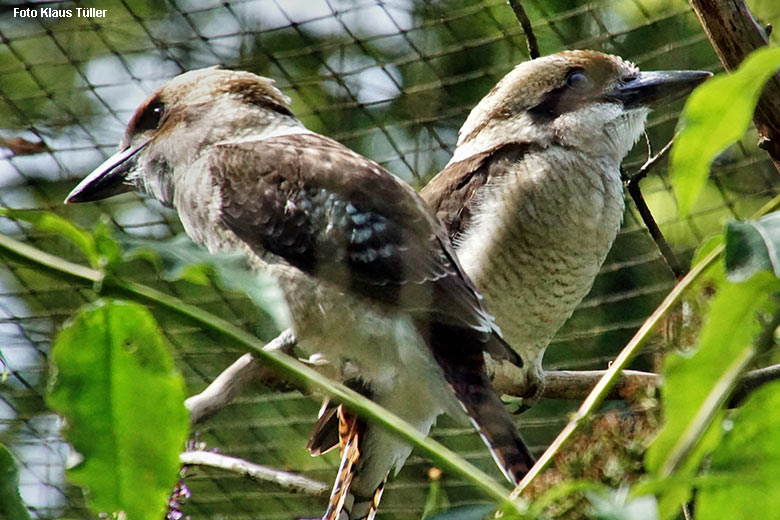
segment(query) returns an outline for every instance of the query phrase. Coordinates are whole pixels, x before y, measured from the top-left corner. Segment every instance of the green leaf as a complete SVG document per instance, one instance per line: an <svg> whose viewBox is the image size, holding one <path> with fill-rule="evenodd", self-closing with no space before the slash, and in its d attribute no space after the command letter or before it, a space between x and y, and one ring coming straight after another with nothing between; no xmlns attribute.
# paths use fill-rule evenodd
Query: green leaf
<svg viewBox="0 0 780 520"><path fill-rule="evenodd" d="M30 223L37 229L41 231L56 234L65 238L75 245L85 256L93 267L99 267L99 254L96 248L94 237L88 232L78 227L64 218L52 212L32 210L16 210L5 208L0 208L0 215Z"/></svg>
<svg viewBox="0 0 780 520"><path fill-rule="evenodd" d="M67 472L73 482L88 488L93 511L110 513L124 511L129 519L161 519L170 490L179 476L178 454L184 447L188 430L188 415L184 405L185 391L182 377L178 374L155 321L146 309L140 305L116 301L101 301L78 313L56 338L52 351L53 371L53 387L47 398L49 405L67 420L66 438L84 458L83 462Z"/></svg>
<svg viewBox="0 0 780 520"><path fill-rule="evenodd" d="M696 249L690 263L693 267L700 262L715 249L723 244L724 240L724 236L721 234L711 236L704 240Z"/></svg>
<svg viewBox="0 0 780 520"><path fill-rule="evenodd" d="M697 520L718 520L726 518L764 518L775 517L780 508L780 444L777 440L780 433L780 414L775 412L780 409L780 383L774 382L756 391L740 409L736 410L732 417L726 421L727 429L720 444L711 456L709 471L698 487L695 511Z"/></svg>
<svg viewBox="0 0 780 520"><path fill-rule="evenodd" d="M716 446L720 431L717 420L721 407L734 383L754 354L754 339L761 329L756 317L759 311L771 312L776 305L772 296L780 284L776 278L768 276L758 276L743 284L724 284L712 301L711 310L703 327L697 351L692 355L673 354L668 356L664 363L662 395L666 418L665 425L647 451L645 459L647 470L656 478L663 480L674 473L676 482L660 492L659 503L662 518L674 517L679 510L679 505L689 499L691 488L690 483L702 460Z"/></svg>
<svg viewBox="0 0 780 520"><path fill-rule="evenodd" d="M728 222L726 229L725 263L728 279L733 282L740 282L748 279L756 273L764 270L773 272L776 276L780 277L780 212L776 212L767 215L756 221L740 222Z"/></svg>
<svg viewBox="0 0 780 520"><path fill-rule="evenodd" d="M680 120L681 131L677 137L670 158L670 177L678 203L680 215L685 216L689 213L694 202L705 185L710 165L717 155L743 136L749 125L763 86L780 66L780 48L763 47L750 54L735 72L729 75L720 74L699 87L691 94L683 110Z"/></svg>
<svg viewBox="0 0 780 520"><path fill-rule="evenodd" d="M211 253L194 243L185 235L181 234L169 240L144 240L126 237L123 241L127 250L126 258L143 258L155 264L165 279L170 280L182 279L194 283L204 285L209 284L214 277L221 288L245 292L256 306L269 315L274 321L279 331L289 327L291 323L283 293L273 278L266 273L250 269L247 264L245 255L241 253L216 252Z"/></svg>
<svg viewBox="0 0 780 520"><path fill-rule="evenodd" d="M9 451L4 445L0 444L0 519L15 520L30 520L31 518L18 492L19 478L17 465L13 457Z"/></svg>
<svg viewBox="0 0 780 520"><path fill-rule="evenodd" d="M96 250L99 256L100 267L103 267L109 270L121 261L123 256L123 249L116 237L115 229L106 215L102 215L93 231L93 235Z"/></svg>

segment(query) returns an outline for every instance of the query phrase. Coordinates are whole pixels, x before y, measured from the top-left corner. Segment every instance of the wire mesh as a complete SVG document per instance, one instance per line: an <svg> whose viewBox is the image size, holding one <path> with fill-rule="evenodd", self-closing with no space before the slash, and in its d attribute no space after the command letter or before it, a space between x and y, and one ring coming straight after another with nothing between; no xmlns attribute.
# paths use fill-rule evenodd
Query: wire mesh
<svg viewBox="0 0 780 520"><path fill-rule="evenodd" d="M293 101L292 108L309 128L337 139L419 187L447 163L467 112L512 66L528 58L524 36L511 8L502 0L167 0L105 0L98 2L3 2L0 12L0 207L51 210L89 228L103 213L127 235L162 238L182 231L173 213L134 195L77 208L61 204L72 185L112 152L135 107L155 86L183 71L215 65L248 70L274 78ZM54 333L75 310L96 297L90 288L71 285L0 255L0 347L10 375L0 386L0 441L8 445L21 467L20 494L37 518L90 518L81 490L68 485L63 477L70 450L60 435L61 421L46 409L47 358ZM591 48L621 55L645 69L719 69L717 60L687 3L682 0L526 0L525 4L544 55L567 48ZM554 341L545 360L548 368L603 368L675 282L632 209L593 290ZM335 457L310 458L303 448L318 407L313 397L255 388L198 430L201 439L224 453L328 481L335 475ZM704 195L688 218L678 219L664 169L658 167L642 185L643 193L672 246L682 258L689 258L695 245L730 218L743 218L778 190L777 174L750 134L720 157ZM221 517L266 519L319 516L325 499L293 495L271 486L214 471L198 470L187 476L193 494L184 511L193 518ZM241 353L167 315L159 318L192 394L200 390ZM419 518L430 484L427 460L414 455L387 490L379 516L386 518ZM249 328L256 317L246 299L214 288L162 282L150 270L147 281ZM539 453L561 426L574 403L543 402L518 419L533 450ZM444 421L434 435L490 473L498 474L472 430ZM79 253L64 240L8 219L0 219L0 231L70 260L83 263ZM651 114L647 136L657 150L670 138L680 102ZM453 506L483 500L474 490L445 475L442 488ZM750 5L763 23L780 22L780 3L756 0ZM625 162L626 170L637 170L648 153L640 143ZM105 17L76 16L75 8L104 9ZM646 369L653 361L648 353L636 362ZM53 16L67 9L75 10L72 17Z"/></svg>

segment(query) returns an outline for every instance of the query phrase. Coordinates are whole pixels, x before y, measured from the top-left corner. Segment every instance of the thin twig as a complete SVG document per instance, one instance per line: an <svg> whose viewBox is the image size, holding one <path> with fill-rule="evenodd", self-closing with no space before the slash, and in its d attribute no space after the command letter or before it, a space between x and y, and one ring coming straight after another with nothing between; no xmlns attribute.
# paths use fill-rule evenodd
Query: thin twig
<svg viewBox="0 0 780 520"><path fill-rule="evenodd" d="M626 182L631 183L636 183L645 178L652 168L663 158L669 153L674 142L673 138L655 155L648 154L648 158L644 164L634 173L627 176Z"/></svg>
<svg viewBox="0 0 780 520"><path fill-rule="evenodd" d="M685 274L685 270L679 262L668 243L665 239L642 195L639 185L639 181L646 177L649 172L668 152L673 144L673 140L670 140L658 153L648 158L639 170L633 174L624 174L624 184L636 207L647 229L659 250L664 261L677 279L681 279Z"/></svg>
<svg viewBox="0 0 780 520"><path fill-rule="evenodd" d="M530 58L535 59L541 56L536 38L532 26L532 24L525 10L521 4L520 0L507 0L510 6L514 12L516 17L521 25L525 35Z"/></svg>
<svg viewBox="0 0 780 520"><path fill-rule="evenodd" d="M186 451L179 454L180 464L203 466L224 470L259 481L274 483L292 492L315 496L322 496L327 492L328 486L321 482L299 475L257 464L241 459L207 451Z"/></svg>

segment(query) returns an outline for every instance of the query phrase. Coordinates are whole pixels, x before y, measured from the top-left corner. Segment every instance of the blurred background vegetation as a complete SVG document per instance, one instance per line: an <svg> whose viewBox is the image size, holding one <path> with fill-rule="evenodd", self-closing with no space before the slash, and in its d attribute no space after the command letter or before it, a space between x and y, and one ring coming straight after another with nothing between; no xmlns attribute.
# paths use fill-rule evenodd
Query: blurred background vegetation
<svg viewBox="0 0 780 520"><path fill-rule="evenodd" d="M0 12L0 207L52 210L90 229L104 213L120 232L133 237L166 238L182 231L173 213L132 194L97 204L63 207L62 200L73 185L113 151L132 112L150 90L179 72L218 64L270 76L293 101L293 110L310 129L338 139L419 188L446 163L456 142L457 130L469 111L512 66L528 58L524 36L511 8L502 0L103 0L91 2L1 2ZM0 349L10 375L0 384L0 442L8 445L22 468L20 493L38 518L89 517L81 491L65 483L63 475L69 452L59 433L61 422L44 406L48 353L53 333L78 308L95 297L89 288L72 286L0 256ZM624 56L644 69L719 69L719 63L685 0L527 0L523 3L531 19L543 54L571 48L590 48ZM675 282L630 204L620 236L592 291L547 351L547 368L604 368ZM259 386L241 396L236 403L197 429L200 440L224 453L330 482L336 473L336 454L311 459L304 447L318 407L317 397L271 392ZM751 135L719 157L705 192L688 218L679 221L662 165L642 185L643 193L674 250L686 262L696 245L730 218L744 218L779 190L780 178ZM194 518L224 517L269 519L320 516L326 499L287 494L279 488L212 471L190 470L187 482L193 494L183 510ZM414 456L385 492L381 518L417 518L434 486L451 505L480 502L478 492L446 476L433 484L428 461ZM242 353L169 316L157 314L192 394L199 391ZM160 287L271 339L275 333L243 297L208 286L162 281L150 265L140 261L127 268L127 276ZM540 454L577 403L543 401L518 419L533 450ZM486 450L470 429L445 421L434 431L437 438L491 474L498 475ZM85 262L76 249L65 241L9 219L0 219L0 231L75 262ZM647 133L654 149L660 149L672 135L681 102L652 113ZM106 10L106 18L53 18L40 15L42 8L94 7ZM780 25L780 3L774 0L748 2L761 23ZM637 170L647 156L647 147L640 143L624 164L628 172ZM653 350L647 349L634 366L653 369ZM38 17L14 17L15 6L38 11ZM622 403L608 403L611 413L620 413Z"/></svg>

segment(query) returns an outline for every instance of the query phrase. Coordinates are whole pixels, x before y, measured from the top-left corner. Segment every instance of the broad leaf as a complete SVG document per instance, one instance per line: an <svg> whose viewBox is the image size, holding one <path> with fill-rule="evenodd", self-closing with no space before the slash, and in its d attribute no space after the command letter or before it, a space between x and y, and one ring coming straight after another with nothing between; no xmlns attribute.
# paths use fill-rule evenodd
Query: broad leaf
<svg viewBox="0 0 780 520"><path fill-rule="evenodd" d="M726 229L726 238L725 261L727 276L730 281L737 282L747 280L759 271L768 270L780 278L780 212L775 212L767 215L756 221L738 222L728 222Z"/></svg>
<svg viewBox="0 0 780 520"><path fill-rule="evenodd" d="M178 454L184 447L188 430L188 415L184 405L185 391L182 377L178 374L155 321L146 309L136 304L111 301L102 301L78 313L56 338L52 351L53 387L47 399L50 406L67 419L65 437L85 459L67 474L72 481L89 489L92 509L96 512L125 512L128 518L141 520L162 518L167 496L177 479L179 469Z"/></svg>
<svg viewBox="0 0 780 520"><path fill-rule="evenodd" d="M30 520L30 516L22 501L18 491L19 481L18 467L13 457L9 451L4 445L0 444L0 519L15 520Z"/></svg>
<svg viewBox="0 0 780 520"><path fill-rule="evenodd" d="M768 518L776 516L780 509L780 446L778 439L780 433L780 414L776 413L780 408L780 383L775 382L756 391L747 401L727 422L727 430L716 450L712 453L709 470L698 487L695 511L697 520L718 520L726 518Z"/></svg>
<svg viewBox="0 0 780 520"><path fill-rule="evenodd" d="M660 493L659 503L662 519L676 516L680 504L689 499L691 489L690 482L684 483L695 474L704 456L713 449L719 437L719 411L731 388L753 355L755 338L761 329L756 315L760 311L772 311L776 305L772 296L779 283L775 277L758 276L743 284L724 284L712 302L711 310L702 330L698 350L692 355L671 354L665 359L662 393L666 418L664 426L646 453L646 466L651 475L663 480L674 469L676 476L675 483Z"/></svg>
<svg viewBox="0 0 780 520"><path fill-rule="evenodd" d="M681 216L687 215L706 182L710 164L719 154L745 134L764 85L780 66L780 48L765 47L756 51L746 58L733 74L720 74L699 87L691 94L681 115L680 123L681 129L670 155L670 176Z"/></svg>

